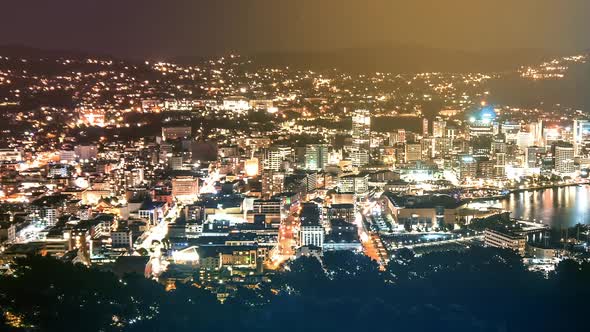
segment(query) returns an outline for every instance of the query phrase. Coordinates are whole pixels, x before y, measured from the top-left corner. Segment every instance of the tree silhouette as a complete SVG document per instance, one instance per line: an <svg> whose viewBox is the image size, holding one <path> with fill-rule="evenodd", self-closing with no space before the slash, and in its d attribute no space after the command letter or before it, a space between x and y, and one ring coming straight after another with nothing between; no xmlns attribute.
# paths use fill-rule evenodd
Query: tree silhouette
<svg viewBox="0 0 590 332"><path fill-rule="evenodd" d="M589 307L586 300L590 294L590 263L565 260L549 275L530 272L523 266L521 258L512 251L490 248L475 247L462 252L448 251L416 256L410 250L404 249L395 252L386 270L381 271L377 263L362 255L349 252L326 252L322 258L303 257L288 263L286 272L269 275L272 282L246 285L234 284L237 290L222 306L211 292L192 283L177 284L175 290L167 293L162 285L137 275L128 275L120 279L113 274L44 257L31 257L17 260L13 266L14 274L0 277L0 311L4 330L73 331L212 331L229 330L252 331L354 331L375 329L403 331L413 330L495 331L552 330L584 330L586 325L585 314ZM6 317L19 317L27 328L10 328Z"/></svg>

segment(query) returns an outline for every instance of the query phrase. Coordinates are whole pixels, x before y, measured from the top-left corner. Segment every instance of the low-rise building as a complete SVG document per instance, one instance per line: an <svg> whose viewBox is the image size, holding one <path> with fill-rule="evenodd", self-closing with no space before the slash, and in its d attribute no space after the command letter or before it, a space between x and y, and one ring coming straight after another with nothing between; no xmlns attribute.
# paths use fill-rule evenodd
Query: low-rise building
<svg viewBox="0 0 590 332"><path fill-rule="evenodd" d="M486 246L508 249L518 252L521 256L525 256L526 242L526 237L519 235L513 233L508 231L503 231L487 229L485 231L484 241Z"/></svg>

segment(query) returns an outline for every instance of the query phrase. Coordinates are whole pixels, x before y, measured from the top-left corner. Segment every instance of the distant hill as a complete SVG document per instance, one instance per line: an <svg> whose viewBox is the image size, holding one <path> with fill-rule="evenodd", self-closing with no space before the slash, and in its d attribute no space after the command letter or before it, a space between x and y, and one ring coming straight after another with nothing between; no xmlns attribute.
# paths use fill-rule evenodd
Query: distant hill
<svg viewBox="0 0 590 332"><path fill-rule="evenodd" d="M528 79L523 79L516 75L507 75L497 80L492 81L490 85L491 95L490 103L506 104L523 107L543 107L542 103L551 109L551 105L558 104L584 110L590 113L590 63L573 66L568 70L564 79L556 80L540 80L536 81Z"/></svg>
<svg viewBox="0 0 590 332"><path fill-rule="evenodd" d="M338 69L351 72L381 72L404 73L429 72L495 72L512 70L523 64L538 63L560 53L534 49L503 50L497 51L473 52L431 48L413 45L400 45L398 46L374 47L343 49L325 52L306 53L268 53L252 55L254 65L267 66L287 66L315 70Z"/></svg>
<svg viewBox="0 0 590 332"><path fill-rule="evenodd" d="M560 52L532 49L507 50L480 52L473 52L431 48L415 45L389 45L344 49L322 52L286 52L262 53L248 56L252 61L253 68L260 67L277 66L320 71L334 69L357 73L389 72L396 73L436 72L507 72L501 78L490 82L490 102L526 107L539 107L541 102L548 104L560 104L590 110L590 64L574 66L570 69L566 78L561 80L534 81L520 78L514 71L518 66L537 64L556 56L571 55L577 52ZM65 58L76 59L95 58L119 60L109 55L78 51L51 50L41 49L19 45L0 45L0 55L4 56L30 58ZM30 63L26 66L34 66L38 71L49 75L60 74L63 68L45 63ZM197 64L208 58L200 56L185 56L169 59L174 62L186 64ZM119 59L124 62L135 63L137 59L127 60Z"/></svg>
<svg viewBox="0 0 590 332"><path fill-rule="evenodd" d="M492 72L512 70L523 64L536 63L562 53L557 52L535 49L502 50L475 52L433 48L409 44L392 45L342 49L320 52L273 52L259 53L248 55L251 60L253 66L287 66L298 69L327 70L336 68L344 71L355 72L389 72L396 73L435 72ZM118 59L107 54L70 50L50 50L18 45L0 45L0 55L32 58L37 57L46 57L50 58L65 57L82 59L90 57L99 58ZM208 58L201 56L178 56L170 58L171 61L183 64L195 64L200 63ZM139 59L126 59L134 62Z"/></svg>
<svg viewBox="0 0 590 332"><path fill-rule="evenodd" d="M60 58L83 59L92 58L111 59L115 59L115 57L105 54L81 51L73 50L50 50L14 44L7 45L0 45L0 55L11 57L34 58Z"/></svg>

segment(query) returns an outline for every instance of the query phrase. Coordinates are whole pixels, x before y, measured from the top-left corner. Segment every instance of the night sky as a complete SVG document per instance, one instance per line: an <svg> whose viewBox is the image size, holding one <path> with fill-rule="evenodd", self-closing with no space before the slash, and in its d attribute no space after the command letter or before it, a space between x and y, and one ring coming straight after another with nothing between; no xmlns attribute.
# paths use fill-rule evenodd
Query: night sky
<svg viewBox="0 0 590 332"><path fill-rule="evenodd" d="M229 51L248 53L291 50L310 51L404 43L411 43L434 47L470 50L524 48L535 48L557 50L585 49L590 47L590 1L584 0L247 0L2 0L0 20L0 44L16 44L54 50L76 50L130 57L159 57L220 54Z"/></svg>

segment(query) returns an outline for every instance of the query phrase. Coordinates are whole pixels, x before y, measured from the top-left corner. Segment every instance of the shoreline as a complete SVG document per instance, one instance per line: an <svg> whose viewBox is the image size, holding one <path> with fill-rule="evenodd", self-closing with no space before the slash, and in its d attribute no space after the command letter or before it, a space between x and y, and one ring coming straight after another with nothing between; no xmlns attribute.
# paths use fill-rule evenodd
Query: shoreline
<svg viewBox="0 0 590 332"><path fill-rule="evenodd" d="M467 203L471 202L497 200L501 200L508 199L511 194L519 193L523 192L532 191L540 191L550 189L556 189L575 186L579 185L584 186L590 185L590 182L583 183L574 183L554 184L550 185L521 188L509 189L505 195L487 196L485 197L469 198L462 200Z"/></svg>
<svg viewBox="0 0 590 332"><path fill-rule="evenodd" d="M506 197L514 193L518 193L530 191L540 191L550 189L556 189L575 186L585 186L590 185L589 181L584 183L573 183L555 184L543 186L539 186L526 188L518 188L509 190L509 192L510 193L506 194Z"/></svg>

